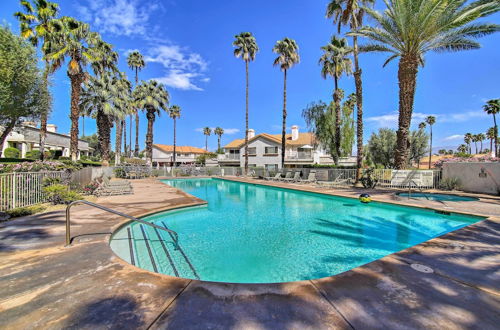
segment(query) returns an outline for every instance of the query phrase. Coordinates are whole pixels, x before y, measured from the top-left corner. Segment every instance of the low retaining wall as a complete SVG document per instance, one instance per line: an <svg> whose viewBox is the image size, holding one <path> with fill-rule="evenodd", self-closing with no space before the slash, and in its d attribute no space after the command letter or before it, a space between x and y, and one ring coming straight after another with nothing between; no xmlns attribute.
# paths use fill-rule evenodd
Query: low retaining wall
<svg viewBox="0 0 500 330"><path fill-rule="evenodd" d="M491 194L496 195L500 195L500 162L490 163L479 162L475 163L467 162L462 163L447 163L443 164L443 178L453 178L455 177L460 179L463 191L470 192Z"/></svg>

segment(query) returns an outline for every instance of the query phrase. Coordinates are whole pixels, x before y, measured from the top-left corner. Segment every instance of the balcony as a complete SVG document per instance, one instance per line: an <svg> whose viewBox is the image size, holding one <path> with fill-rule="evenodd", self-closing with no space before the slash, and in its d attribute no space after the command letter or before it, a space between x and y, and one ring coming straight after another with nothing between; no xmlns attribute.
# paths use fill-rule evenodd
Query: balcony
<svg viewBox="0 0 500 330"><path fill-rule="evenodd" d="M218 154L217 160L220 162L239 162L240 160L240 154L220 154L219 156Z"/></svg>
<svg viewBox="0 0 500 330"><path fill-rule="evenodd" d="M312 161L313 160L313 156L312 152L296 152L292 153L286 154L285 158L288 160L308 160Z"/></svg>

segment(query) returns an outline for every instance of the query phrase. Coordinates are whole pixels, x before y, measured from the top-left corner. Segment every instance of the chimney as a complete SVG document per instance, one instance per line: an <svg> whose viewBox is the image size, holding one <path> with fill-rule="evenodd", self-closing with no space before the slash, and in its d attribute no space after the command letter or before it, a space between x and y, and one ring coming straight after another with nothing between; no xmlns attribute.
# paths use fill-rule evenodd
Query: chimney
<svg viewBox="0 0 500 330"><path fill-rule="evenodd" d="M249 129L248 132L248 139L252 139L255 135L255 130L253 129Z"/></svg>
<svg viewBox="0 0 500 330"><path fill-rule="evenodd" d="M47 124L47 131L49 132L56 133L57 131L57 126L54 124Z"/></svg>
<svg viewBox="0 0 500 330"><path fill-rule="evenodd" d="M293 125L291 128L292 141L294 141L298 140L299 136L299 127L297 125Z"/></svg>

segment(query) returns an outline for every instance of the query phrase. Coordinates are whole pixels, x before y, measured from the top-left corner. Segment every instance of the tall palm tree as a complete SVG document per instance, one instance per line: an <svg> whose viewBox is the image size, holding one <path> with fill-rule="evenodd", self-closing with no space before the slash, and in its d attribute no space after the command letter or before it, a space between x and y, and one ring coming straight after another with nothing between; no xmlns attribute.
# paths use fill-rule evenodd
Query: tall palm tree
<svg viewBox="0 0 500 330"><path fill-rule="evenodd" d="M44 0L32 0L34 1L21 0L20 3L24 11L25 12L17 12L13 15L20 21L20 32L22 37L28 39L36 48L41 40L42 53L45 54L47 50L47 42L53 29L52 21L56 19L59 9L58 4ZM42 111L40 119L40 134L39 141L40 157L43 161L45 157L45 142L47 130L47 123L49 111L51 109L45 109L48 111ZM44 56L45 67L44 72L44 78L47 89L49 85L50 63L48 58Z"/></svg>
<svg viewBox="0 0 500 330"><path fill-rule="evenodd" d="M352 30L354 30L363 25L363 18L365 13L364 6L369 6L374 4L375 0L332 0L327 7L326 14L327 18L333 18L334 23L338 23L338 32L340 33L342 25L349 25ZM356 183L358 183L361 176L361 172L363 156L363 110L362 73L361 67L360 69L358 54L359 56L358 37L353 35L354 78L356 90L357 112L357 168Z"/></svg>
<svg viewBox="0 0 500 330"><path fill-rule="evenodd" d="M500 26L496 24L473 23L478 19L494 13L500 10L500 2L496 0L478 0L471 2L460 0L386 0L387 8L382 14L369 8L364 8L367 14L377 22L378 26L364 26L348 34L370 38L374 42L359 48L364 51L390 52L390 57L385 61L384 66L393 59L400 58L398 75L399 85L399 117L395 155L395 167L399 169L406 167L409 151L408 146L410 125L412 116L417 77L419 66L424 64L424 55L430 51L459 51L479 48L480 44L472 39L500 31Z"/></svg>
<svg viewBox="0 0 500 330"><path fill-rule="evenodd" d="M245 124L245 154L244 171L246 176L248 169L248 138L249 122L248 118L249 114L249 62L255 60L256 55L259 49L254 36L249 32L243 32L235 36L235 40L233 41L234 51L234 56L238 58L242 58L245 63L246 77L246 101Z"/></svg>
<svg viewBox="0 0 500 330"><path fill-rule="evenodd" d="M203 133L206 137L206 151L208 151L208 136L210 136L212 131L210 127L207 127L203 128Z"/></svg>
<svg viewBox="0 0 500 330"><path fill-rule="evenodd" d="M80 113L79 107L82 84L86 76L85 67L88 64L99 60L101 55L94 50L101 40L99 34L90 31L89 25L76 20L70 17L63 17L53 21L54 29L51 34L50 40L46 46L47 51L46 56L47 60L51 62L51 72L62 66L66 57L68 57L69 61L67 69L67 74L70 79L71 85L70 118L71 122L70 141L70 153L73 161L78 160L78 137L79 129L78 124Z"/></svg>
<svg viewBox="0 0 500 330"><path fill-rule="evenodd" d="M433 116L427 116L425 120L425 122L428 126L429 124L430 131L430 135L429 140L430 144L429 151L429 163L428 168L431 169L431 165L432 149L433 136L433 132L432 128L436 121L436 118Z"/></svg>
<svg viewBox="0 0 500 330"><path fill-rule="evenodd" d="M483 152L483 142L486 138L485 134L481 133L480 133L478 134L477 135L477 139L479 143L480 141L480 149L479 153L482 154Z"/></svg>
<svg viewBox="0 0 500 330"><path fill-rule="evenodd" d="M180 106L176 105L172 105L169 110L169 115L173 120L173 125L174 123L173 130L173 165L175 168L176 164L176 121L181 115L181 110Z"/></svg>
<svg viewBox="0 0 500 330"><path fill-rule="evenodd" d="M495 127L492 127L488 129L486 133L486 138L490 140L490 149L489 147L490 153L494 152L493 147L493 142L495 138Z"/></svg>
<svg viewBox="0 0 500 330"><path fill-rule="evenodd" d="M427 125L426 122L421 122L420 124L419 122L418 128L421 132L422 131L426 128ZM420 169L420 158L419 156L417 163L417 168Z"/></svg>
<svg viewBox="0 0 500 330"><path fill-rule="evenodd" d="M466 151L470 154L472 154L471 145L473 135L470 133L466 133L464 136L464 142L466 143L468 151Z"/></svg>
<svg viewBox="0 0 500 330"><path fill-rule="evenodd" d="M494 144L495 156L497 157L499 156L498 137L498 128L496 120L496 114L500 114L500 99L495 99L487 101L486 105L483 106L484 111L488 114L489 114L493 116L494 126Z"/></svg>
<svg viewBox="0 0 500 330"><path fill-rule="evenodd" d="M121 164L121 148L122 130L125 131L126 129L126 123L125 118L129 115L134 112L131 92L132 92L131 84L124 73L120 73L115 77L113 85L114 85L114 96L113 104L116 109L117 114L115 115L116 121L116 130L115 153L115 164ZM124 149L124 153L127 154L127 149L125 144ZM126 135L123 131L123 135L126 139Z"/></svg>
<svg viewBox="0 0 500 330"><path fill-rule="evenodd" d="M216 127L214 130L214 135L215 133L218 137L218 147L217 152L219 153L223 152L221 150L221 137L224 133L224 129L220 127Z"/></svg>
<svg viewBox="0 0 500 330"><path fill-rule="evenodd" d="M138 108L146 110L146 116L148 120L148 124L146 138L146 155L147 163L150 167L152 164L152 155L153 133L153 125L156 115L160 116L161 111L168 111L169 94L163 85L154 80L150 80L149 82L142 82L134 89L133 96L136 104Z"/></svg>
<svg viewBox="0 0 500 330"><path fill-rule="evenodd" d="M352 72L352 62L349 56L353 49L348 46L347 38L339 38L336 36L332 36L330 43L322 47L323 54L319 61L322 66L321 75L325 79L329 76L333 77L335 90L334 89L333 97L335 105L335 155L332 155L335 163L337 166L340 153L341 139L340 128L341 124L340 103L342 98L342 94L338 82L342 75L350 75Z"/></svg>
<svg viewBox="0 0 500 330"><path fill-rule="evenodd" d="M299 48L295 40L287 38L282 39L284 40L279 40L273 48L274 53L278 54L278 56L274 61L273 65L276 66L280 66L280 67L284 74L283 104L282 121L282 140L281 161L281 165L284 169L285 159L286 137L286 123L287 111L286 107L287 95L287 74L288 70L296 64L300 62L300 57L298 53Z"/></svg>
<svg viewBox="0 0 500 330"><path fill-rule="evenodd" d="M479 137L478 134L473 134L472 137L472 142L474 142L475 146L475 154L478 154L478 147L477 142L479 141Z"/></svg>
<svg viewBox="0 0 500 330"><path fill-rule="evenodd" d="M127 114L124 109L120 106L120 99L124 100L124 89L121 82L110 73L108 72L98 76L91 76L87 79L81 92L80 103L81 108L86 112L90 114L96 119L98 131L98 139L102 155L102 162L103 166L109 166L110 156L110 139L111 129L115 121L120 121Z"/></svg>
<svg viewBox="0 0 500 330"><path fill-rule="evenodd" d="M127 59L127 63L130 69L135 70L135 86L138 87L138 71L142 70L145 66L145 62L142 54L138 51L133 51L128 55ZM138 108L135 112L135 130L136 128L134 156L138 157L139 151L139 121ZM130 128L130 149L132 144L131 138L132 132L132 126ZM130 125L132 125L132 118L131 119Z"/></svg>

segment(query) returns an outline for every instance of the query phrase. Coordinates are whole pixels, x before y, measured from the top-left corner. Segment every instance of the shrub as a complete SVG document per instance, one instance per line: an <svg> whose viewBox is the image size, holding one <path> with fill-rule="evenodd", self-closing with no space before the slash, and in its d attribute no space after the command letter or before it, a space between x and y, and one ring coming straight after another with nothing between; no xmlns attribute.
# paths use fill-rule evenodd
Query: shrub
<svg viewBox="0 0 500 330"><path fill-rule="evenodd" d="M72 202L83 198L81 195L74 191L69 190L67 186L59 184L55 184L50 186L42 188L46 196L48 201L55 205L60 204L68 204Z"/></svg>
<svg viewBox="0 0 500 330"><path fill-rule="evenodd" d="M95 180L84 186L83 191L86 195L93 195L97 189L98 189L100 185L98 181L97 183Z"/></svg>
<svg viewBox="0 0 500 330"><path fill-rule="evenodd" d="M34 206L23 207L12 209L5 212L10 215L11 218L19 217L24 216L35 214L41 212L43 212L46 208L46 206L42 205L32 205Z"/></svg>
<svg viewBox="0 0 500 330"><path fill-rule="evenodd" d="M27 152L26 153L26 158L28 159L32 159L34 160L39 159L41 154L39 150L32 150Z"/></svg>
<svg viewBox="0 0 500 330"><path fill-rule="evenodd" d="M163 173L162 172L161 170L153 169L151 172L151 176L156 177L161 176L159 175Z"/></svg>
<svg viewBox="0 0 500 330"><path fill-rule="evenodd" d="M124 168L123 168L118 167L113 170L114 173L116 178L125 178L126 176L126 172Z"/></svg>
<svg viewBox="0 0 500 330"><path fill-rule="evenodd" d="M61 183L61 179L60 178L52 177L45 177L43 180L42 185L43 187L47 187L55 184L59 184Z"/></svg>
<svg viewBox="0 0 500 330"><path fill-rule="evenodd" d="M9 158L20 158L21 153L20 152L17 148L9 147L4 150L4 157Z"/></svg>
<svg viewBox="0 0 500 330"><path fill-rule="evenodd" d="M457 177L452 177L450 178L445 178L441 180L440 185L440 189L447 190L460 190L461 186L461 182L459 178Z"/></svg>

